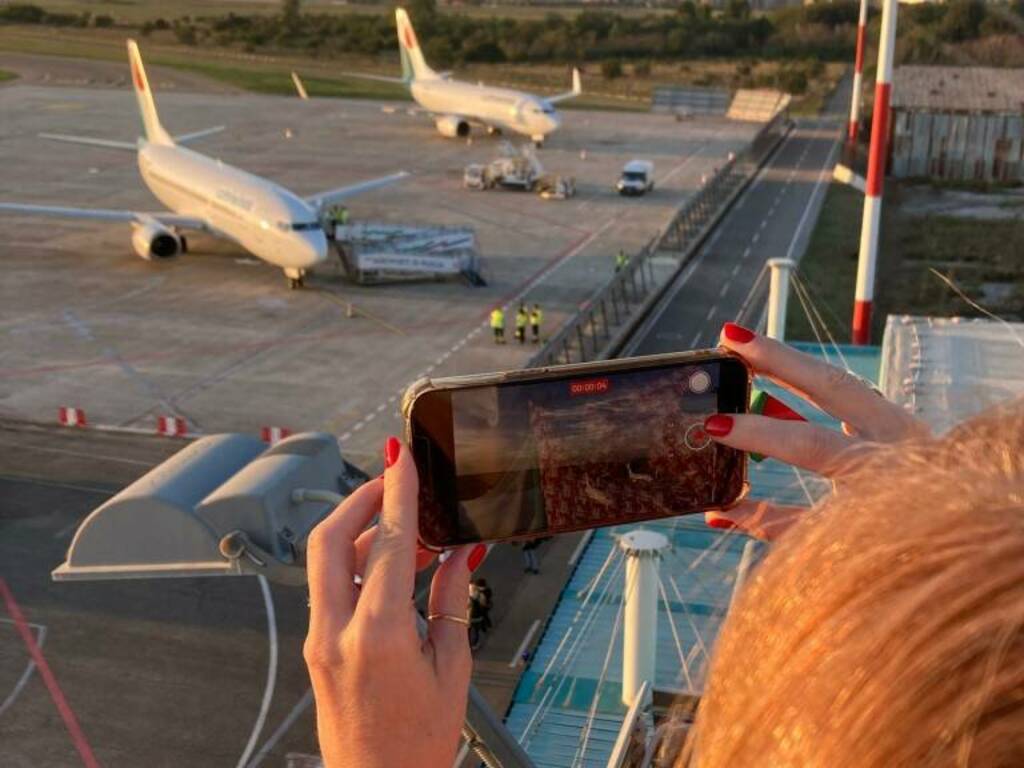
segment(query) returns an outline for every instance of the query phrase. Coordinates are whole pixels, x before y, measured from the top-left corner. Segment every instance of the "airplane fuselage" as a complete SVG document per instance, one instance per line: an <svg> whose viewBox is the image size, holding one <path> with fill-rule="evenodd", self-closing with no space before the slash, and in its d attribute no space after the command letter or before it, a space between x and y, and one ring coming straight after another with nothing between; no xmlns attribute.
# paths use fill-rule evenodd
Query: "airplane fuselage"
<svg viewBox="0 0 1024 768"><path fill-rule="evenodd" d="M140 140L138 155L139 170L146 185L159 200L176 213L203 219L216 234L236 242L263 260L287 270L303 272L326 260L328 251L327 241L316 211L311 205L288 190L272 182L178 145L163 145Z"/></svg>
<svg viewBox="0 0 1024 768"><path fill-rule="evenodd" d="M492 126L526 135L538 141L561 125L558 113L549 103L534 95L514 90L438 78L414 78L410 84L410 92L417 103L426 110L439 115L459 116Z"/></svg>

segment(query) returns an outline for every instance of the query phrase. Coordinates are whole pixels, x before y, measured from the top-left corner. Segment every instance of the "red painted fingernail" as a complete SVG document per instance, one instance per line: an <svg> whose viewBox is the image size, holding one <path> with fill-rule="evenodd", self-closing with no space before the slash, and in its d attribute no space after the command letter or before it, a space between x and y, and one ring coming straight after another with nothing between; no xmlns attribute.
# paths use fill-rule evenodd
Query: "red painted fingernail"
<svg viewBox="0 0 1024 768"><path fill-rule="evenodd" d="M729 434L733 427L734 421L732 416L721 414L715 414L706 418L704 424L704 430L709 434L715 437L723 437Z"/></svg>
<svg viewBox="0 0 1024 768"><path fill-rule="evenodd" d="M723 333L729 340L740 343L746 343L754 339L756 334L752 331L740 325L730 322L723 324Z"/></svg>
<svg viewBox="0 0 1024 768"><path fill-rule="evenodd" d="M389 468L395 464L398 460L401 452L401 443L396 437L392 436L387 439L385 446L385 468Z"/></svg>
<svg viewBox="0 0 1024 768"><path fill-rule="evenodd" d="M735 523L728 519L717 517L706 521L706 524L710 527L718 529L727 530L735 529L737 527Z"/></svg>
<svg viewBox="0 0 1024 768"><path fill-rule="evenodd" d="M468 568L471 573L479 567L487 553L487 546L484 544L477 544L471 552L467 561Z"/></svg>

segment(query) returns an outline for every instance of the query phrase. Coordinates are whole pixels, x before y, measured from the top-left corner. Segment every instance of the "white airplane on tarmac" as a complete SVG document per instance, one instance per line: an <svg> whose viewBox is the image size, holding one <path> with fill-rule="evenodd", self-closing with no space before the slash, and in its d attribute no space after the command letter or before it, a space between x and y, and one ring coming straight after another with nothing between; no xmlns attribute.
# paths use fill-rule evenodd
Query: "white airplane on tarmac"
<svg viewBox="0 0 1024 768"><path fill-rule="evenodd" d="M160 123L137 44L129 39L128 50L132 79L146 134L135 143L57 134L40 134L46 138L137 152L140 173L148 189L171 210L162 212L72 208L0 202L0 211L72 218L130 222L133 227L131 242L138 255L147 260L170 258L186 252L187 242L179 230L201 231L236 242L260 259L282 268L292 288L302 287L306 271L326 261L330 250L322 219L327 208L352 196L393 183L409 174L402 172L302 198L279 185L183 147L183 143L222 130L222 126L172 138Z"/></svg>
<svg viewBox="0 0 1024 768"><path fill-rule="evenodd" d="M545 98L521 91L451 80L448 73L437 73L427 65L408 16L404 9L396 8L396 24L404 77L398 78L361 74L357 77L405 84L416 102L434 118L437 129L441 135L451 138L468 136L471 123L483 124L491 133L497 130L519 133L530 137L537 146L541 146L546 136L560 127L561 119L553 104L579 96L582 92L579 70L573 69L572 91Z"/></svg>

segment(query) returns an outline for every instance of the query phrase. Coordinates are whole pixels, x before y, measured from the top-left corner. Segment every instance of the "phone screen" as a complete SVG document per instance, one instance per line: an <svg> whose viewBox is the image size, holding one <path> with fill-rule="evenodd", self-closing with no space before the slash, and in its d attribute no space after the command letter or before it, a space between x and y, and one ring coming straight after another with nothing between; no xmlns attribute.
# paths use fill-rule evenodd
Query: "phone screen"
<svg viewBox="0 0 1024 768"><path fill-rule="evenodd" d="M745 460L740 452L714 443L703 430L703 420L712 413L745 411L748 386L746 367L735 359L724 357L689 364L663 365L587 375L429 391L417 399L411 413L413 446L421 477L420 536L428 544L438 546L530 536L694 512L731 503L743 492Z"/></svg>

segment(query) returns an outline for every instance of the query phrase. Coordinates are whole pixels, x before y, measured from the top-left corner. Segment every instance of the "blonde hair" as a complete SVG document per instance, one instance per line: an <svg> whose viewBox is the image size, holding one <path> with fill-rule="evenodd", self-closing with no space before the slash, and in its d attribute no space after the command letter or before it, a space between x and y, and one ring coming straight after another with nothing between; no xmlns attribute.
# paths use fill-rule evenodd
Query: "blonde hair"
<svg viewBox="0 0 1024 768"><path fill-rule="evenodd" d="M828 499L773 545L733 607L719 638L692 737L677 764L706 768L758 766L777 768L890 768L902 766L1024 767L1024 400L968 422L940 440L888 448L878 453Z"/></svg>

